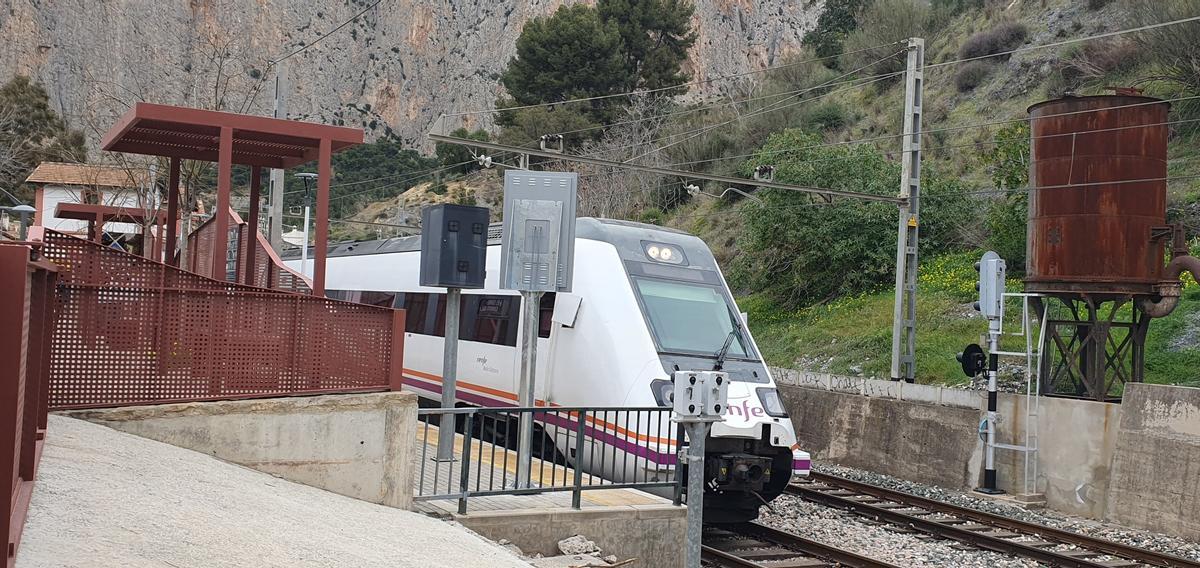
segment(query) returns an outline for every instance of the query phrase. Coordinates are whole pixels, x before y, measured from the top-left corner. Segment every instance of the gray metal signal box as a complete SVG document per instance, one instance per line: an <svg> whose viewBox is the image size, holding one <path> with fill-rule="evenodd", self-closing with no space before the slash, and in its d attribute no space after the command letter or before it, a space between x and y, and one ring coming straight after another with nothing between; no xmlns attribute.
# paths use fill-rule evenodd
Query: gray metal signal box
<svg viewBox="0 0 1200 568"><path fill-rule="evenodd" d="M505 172L504 211L501 256L501 288L525 291L556 292L570 292L571 288L578 175L574 173L510 170Z"/></svg>
<svg viewBox="0 0 1200 568"><path fill-rule="evenodd" d="M976 265L979 272L979 281L978 288L979 294L978 309L998 331L1000 322L1003 312L1003 295L1005 291L1006 277L1006 262L996 253L988 250Z"/></svg>
<svg viewBox="0 0 1200 568"><path fill-rule="evenodd" d="M428 206L422 212L420 282L421 286L476 289L484 287L489 212L487 208L447 204Z"/></svg>

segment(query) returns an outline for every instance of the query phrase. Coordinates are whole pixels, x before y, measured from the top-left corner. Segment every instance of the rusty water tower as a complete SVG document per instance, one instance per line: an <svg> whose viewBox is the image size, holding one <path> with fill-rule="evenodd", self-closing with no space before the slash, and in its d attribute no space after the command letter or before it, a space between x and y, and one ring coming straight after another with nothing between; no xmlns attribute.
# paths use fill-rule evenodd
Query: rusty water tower
<svg viewBox="0 0 1200 568"><path fill-rule="evenodd" d="M1031 144L1026 290L1053 298L1042 351L1042 393L1101 400L1114 400L1124 383L1143 381L1145 340L1150 318L1168 315L1179 300L1181 271L1200 271L1200 260L1188 256L1182 229L1166 224L1168 104L1152 98L1123 93L1109 96L1066 97L1030 106Z"/></svg>

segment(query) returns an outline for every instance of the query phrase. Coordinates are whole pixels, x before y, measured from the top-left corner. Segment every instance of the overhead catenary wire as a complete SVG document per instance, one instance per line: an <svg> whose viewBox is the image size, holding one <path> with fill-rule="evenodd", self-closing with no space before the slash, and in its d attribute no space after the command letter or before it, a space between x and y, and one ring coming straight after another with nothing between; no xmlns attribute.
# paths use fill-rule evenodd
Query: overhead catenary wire
<svg viewBox="0 0 1200 568"><path fill-rule="evenodd" d="M533 108L555 106L581 103L620 97L641 96L661 92L677 90L682 87L687 87L743 77L806 64L826 61L847 55L860 53L901 44L905 41L897 41L843 53L836 55L813 58L744 72L688 82L673 86L646 90L638 90L585 97L581 97L552 102L536 103L503 108L479 109L449 113L445 113L445 117L450 117L522 110Z"/></svg>
<svg viewBox="0 0 1200 568"><path fill-rule="evenodd" d="M1134 125L1077 131L1073 132L1028 136L1029 139L1041 139L1108 132L1132 129L1174 125L1200 122L1200 118L1193 118ZM721 161L757 157L765 152L760 151L752 153L733 155L707 159L668 163L664 167L674 167ZM929 153L940 150L957 149L997 144L996 140L983 140L960 144L951 144L936 146L922 146L922 153ZM854 159L859 157L852 155L841 155L822 158L802 160L790 164L803 164ZM784 149L768 152L774 154L792 152L799 152L809 149L827 147L823 145L811 145L806 147Z"/></svg>
<svg viewBox="0 0 1200 568"><path fill-rule="evenodd" d="M857 192L798 186L769 181L757 180L699 172L688 172L647 165L626 163L586 156L564 154L547 150L535 149L514 148L510 146L484 141L476 141L430 132L429 137L434 141L468 145L497 151L516 152L546 158L579 162L602 166L622 167L665 176L704 179L721 183L748 184L820 194L829 194L873 201L880 201L898 204L902 202L900 198Z"/></svg>
<svg viewBox="0 0 1200 568"><path fill-rule="evenodd" d="M873 79L863 83L824 93L811 98L798 101L791 101L784 105L782 100L747 114L713 125L698 128L691 131L679 134L686 137L658 147L628 160L632 161L682 143L721 127L770 112L773 112L812 101L853 88L857 88L883 80L889 77L897 75L896 72L877 76ZM904 52L900 51L844 74L835 79L840 79L883 62ZM795 96L833 85L827 82L805 90ZM654 142L660 142L678 135L669 135Z"/></svg>
<svg viewBox="0 0 1200 568"><path fill-rule="evenodd" d="M688 108L656 114L646 117L624 120L550 134L561 136L657 120L679 115L690 114L772 98L788 98L801 95L816 89L836 86L871 79L876 79L880 80L904 74L903 71L880 74L834 82L829 82L813 87L784 92L758 96L750 98L736 99L708 105Z"/></svg>
<svg viewBox="0 0 1200 568"><path fill-rule="evenodd" d="M799 147L773 150L762 150L751 153L688 162L674 165L685 165L766 155L771 155L820 148L863 144L902 138L904 134L890 134L866 138L832 142ZM1200 95L1111 106L1100 109L1092 109L1042 115L1037 118L1041 119L1095 112L1109 111L1118 109L1163 103L1176 102L1200 98ZM1028 122L1035 119L1029 116L967 125L962 125L933 129L923 130L919 133L923 135L939 132L962 130L974 128L982 128L1019 122ZM923 148L923 152L931 148Z"/></svg>

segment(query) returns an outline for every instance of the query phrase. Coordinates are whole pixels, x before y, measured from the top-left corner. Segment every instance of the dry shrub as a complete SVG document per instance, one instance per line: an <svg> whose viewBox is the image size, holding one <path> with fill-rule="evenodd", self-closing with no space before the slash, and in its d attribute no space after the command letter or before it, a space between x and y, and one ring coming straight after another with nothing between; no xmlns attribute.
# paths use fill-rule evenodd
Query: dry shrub
<svg viewBox="0 0 1200 568"><path fill-rule="evenodd" d="M989 74L991 69L990 65L982 61L974 61L962 65L955 77L955 84L959 92L967 92L973 90L984 82Z"/></svg>
<svg viewBox="0 0 1200 568"><path fill-rule="evenodd" d="M961 58L971 58L992 55L1013 49L1023 43L1028 34L1028 29L1024 24L1015 22L1005 22L998 25L989 30L982 31L973 35L961 46L959 54Z"/></svg>

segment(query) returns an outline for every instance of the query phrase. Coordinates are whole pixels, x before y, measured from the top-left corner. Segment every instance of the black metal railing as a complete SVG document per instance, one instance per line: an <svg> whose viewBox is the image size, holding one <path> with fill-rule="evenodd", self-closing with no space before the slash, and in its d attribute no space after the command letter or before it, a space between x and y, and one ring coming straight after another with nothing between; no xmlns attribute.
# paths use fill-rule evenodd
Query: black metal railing
<svg viewBox="0 0 1200 568"><path fill-rule="evenodd" d="M682 429L671 421L672 408L648 407L537 407L533 408L460 408L453 410L456 431L454 461L437 461L438 423L448 411L436 408L418 410L419 466L414 501L458 500L458 513L465 513L469 497L571 492L571 508L579 509L583 491L622 488L653 489L661 495L672 495L678 505L682 488L676 467ZM520 420L533 420L532 454L522 461L517 452ZM526 470L528 479L521 479Z"/></svg>

